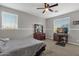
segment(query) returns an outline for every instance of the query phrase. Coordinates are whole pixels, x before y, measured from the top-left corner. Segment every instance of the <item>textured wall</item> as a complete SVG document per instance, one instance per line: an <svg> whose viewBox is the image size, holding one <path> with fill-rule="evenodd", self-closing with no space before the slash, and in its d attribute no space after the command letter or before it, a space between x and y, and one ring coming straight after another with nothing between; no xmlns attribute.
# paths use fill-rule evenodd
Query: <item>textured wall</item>
<svg viewBox="0 0 79 59"><path fill-rule="evenodd" d="M66 17L70 17L70 29L69 38L69 42L78 43L79 43L79 25L73 25L73 21L75 20L79 20L79 11L76 11L66 14L58 16L52 18L46 19L46 34L48 38L53 39L53 20L58 19L65 18Z"/></svg>
<svg viewBox="0 0 79 59"><path fill-rule="evenodd" d="M44 25L44 33L45 31L45 20L41 18L37 17L33 15L31 15L27 13L16 10L12 9L6 7L0 6L0 27L1 29L1 12L4 11L13 13L18 15L18 29L16 30L2 30L0 29L0 37L9 37L11 39L17 39L27 37L32 35L33 33L33 25L36 24L40 24Z"/></svg>

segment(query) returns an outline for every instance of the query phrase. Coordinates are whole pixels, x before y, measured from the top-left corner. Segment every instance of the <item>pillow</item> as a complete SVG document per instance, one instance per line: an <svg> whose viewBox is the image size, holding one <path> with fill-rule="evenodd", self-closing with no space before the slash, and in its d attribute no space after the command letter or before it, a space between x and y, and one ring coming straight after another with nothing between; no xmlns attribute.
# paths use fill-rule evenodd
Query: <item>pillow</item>
<svg viewBox="0 0 79 59"><path fill-rule="evenodd" d="M0 38L0 46L4 45L4 43L5 45L7 41L11 39L7 38Z"/></svg>
<svg viewBox="0 0 79 59"><path fill-rule="evenodd" d="M11 40L8 38L3 38L0 40L5 41Z"/></svg>
<svg viewBox="0 0 79 59"><path fill-rule="evenodd" d="M0 41L0 47L4 45L4 42L2 41Z"/></svg>

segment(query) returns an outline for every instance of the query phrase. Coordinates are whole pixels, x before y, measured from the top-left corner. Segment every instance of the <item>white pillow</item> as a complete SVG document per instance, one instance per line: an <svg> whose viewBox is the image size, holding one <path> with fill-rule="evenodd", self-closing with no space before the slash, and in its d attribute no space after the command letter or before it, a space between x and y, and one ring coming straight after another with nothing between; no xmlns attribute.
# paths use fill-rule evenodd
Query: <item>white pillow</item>
<svg viewBox="0 0 79 59"><path fill-rule="evenodd" d="M1 48L4 44L4 42L2 41L0 41L0 46Z"/></svg>
<svg viewBox="0 0 79 59"><path fill-rule="evenodd" d="M8 38L0 38L1 41L7 41L11 39Z"/></svg>
<svg viewBox="0 0 79 59"><path fill-rule="evenodd" d="M7 41L11 39L7 38L0 38L0 46L4 45L4 43L5 45Z"/></svg>

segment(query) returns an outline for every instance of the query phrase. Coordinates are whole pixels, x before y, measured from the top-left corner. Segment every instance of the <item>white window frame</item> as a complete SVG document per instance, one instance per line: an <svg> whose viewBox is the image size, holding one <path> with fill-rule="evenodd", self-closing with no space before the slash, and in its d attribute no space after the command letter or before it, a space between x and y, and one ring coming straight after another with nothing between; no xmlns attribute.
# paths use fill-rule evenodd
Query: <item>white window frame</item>
<svg viewBox="0 0 79 59"><path fill-rule="evenodd" d="M70 32L70 17L62 17L64 18L54 19L53 24L54 26L55 24L55 20L60 20L66 18L68 18L69 20L68 32L69 35ZM54 30L53 31L54 33Z"/></svg>
<svg viewBox="0 0 79 59"><path fill-rule="evenodd" d="M1 12L2 22L2 29L18 29L18 15L8 12L4 11ZM4 16L3 15L4 13L7 14L11 15L16 16L16 24L15 22L16 26L15 28L4 28L3 25Z"/></svg>

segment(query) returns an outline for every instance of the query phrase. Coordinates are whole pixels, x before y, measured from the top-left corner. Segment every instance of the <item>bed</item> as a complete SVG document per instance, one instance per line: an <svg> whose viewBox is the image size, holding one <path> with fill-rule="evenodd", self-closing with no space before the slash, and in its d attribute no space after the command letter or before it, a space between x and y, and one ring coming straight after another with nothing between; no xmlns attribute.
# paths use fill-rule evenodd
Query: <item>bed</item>
<svg viewBox="0 0 79 59"><path fill-rule="evenodd" d="M32 38L25 38L25 39L11 40L9 40L3 48L2 51L2 53L0 53L0 56L37 56L41 54L45 49L45 45L46 46L44 42L42 41L37 40Z"/></svg>

